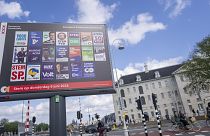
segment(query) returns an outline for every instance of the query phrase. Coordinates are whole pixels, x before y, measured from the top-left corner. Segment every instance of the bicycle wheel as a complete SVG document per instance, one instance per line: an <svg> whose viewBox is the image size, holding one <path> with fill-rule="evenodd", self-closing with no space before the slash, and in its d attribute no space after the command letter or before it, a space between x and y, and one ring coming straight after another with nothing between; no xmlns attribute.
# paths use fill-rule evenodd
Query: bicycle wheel
<svg viewBox="0 0 210 136"><path fill-rule="evenodd" d="M190 125L192 125L192 130L198 132L196 131L200 131L201 127L201 126L198 122L194 122Z"/></svg>
<svg viewBox="0 0 210 136"><path fill-rule="evenodd" d="M171 129L176 132L180 130L179 127L180 126L176 124L172 124Z"/></svg>

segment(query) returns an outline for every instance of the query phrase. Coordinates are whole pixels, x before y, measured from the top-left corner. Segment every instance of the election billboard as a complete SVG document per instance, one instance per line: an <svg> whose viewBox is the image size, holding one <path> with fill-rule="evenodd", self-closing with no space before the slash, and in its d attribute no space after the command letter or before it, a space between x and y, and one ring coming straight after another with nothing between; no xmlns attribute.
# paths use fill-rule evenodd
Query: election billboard
<svg viewBox="0 0 210 136"><path fill-rule="evenodd" d="M108 38L106 27L104 24L70 24L66 23L62 24L50 23L10 23L2 22L0 25L0 89L0 101L15 100L26 99L47 98L54 95L73 96L114 93L112 70L109 53Z"/></svg>

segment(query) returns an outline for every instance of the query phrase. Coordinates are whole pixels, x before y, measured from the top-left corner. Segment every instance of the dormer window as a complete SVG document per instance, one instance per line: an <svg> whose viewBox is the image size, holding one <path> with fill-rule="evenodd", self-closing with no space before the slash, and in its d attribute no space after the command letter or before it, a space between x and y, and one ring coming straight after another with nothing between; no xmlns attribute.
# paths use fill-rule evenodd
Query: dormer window
<svg viewBox="0 0 210 136"><path fill-rule="evenodd" d="M155 71L155 78L159 78L160 76L160 75L159 71Z"/></svg>
<svg viewBox="0 0 210 136"><path fill-rule="evenodd" d="M136 81L139 82L137 81L141 81L141 76L139 75L136 76Z"/></svg>
<svg viewBox="0 0 210 136"><path fill-rule="evenodd" d="M124 83L123 79L120 79L119 82L120 85L123 85Z"/></svg>

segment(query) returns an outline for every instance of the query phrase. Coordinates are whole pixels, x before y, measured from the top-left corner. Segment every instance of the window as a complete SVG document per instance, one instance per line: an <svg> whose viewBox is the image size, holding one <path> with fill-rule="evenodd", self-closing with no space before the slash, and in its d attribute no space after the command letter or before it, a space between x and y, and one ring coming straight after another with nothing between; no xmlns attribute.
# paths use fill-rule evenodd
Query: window
<svg viewBox="0 0 210 136"><path fill-rule="evenodd" d="M127 108L126 100L124 100L124 107Z"/></svg>
<svg viewBox="0 0 210 136"><path fill-rule="evenodd" d="M120 85L123 85L124 83L123 79L120 79L119 82Z"/></svg>
<svg viewBox="0 0 210 136"><path fill-rule="evenodd" d="M134 93L136 93L136 88L134 86L133 89Z"/></svg>
<svg viewBox="0 0 210 136"><path fill-rule="evenodd" d="M135 119L134 116L134 114L131 115L131 116L133 120Z"/></svg>
<svg viewBox="0 0 210 136"><path fill-rule="evenodd" d="M151 97L152 96L148 95L148 101L151 101Z"/></svg>
<svg viewBox="0 0 210 136"><path fill-rule="evenodd" d="M165 86L168 87L168 82L169 81L165 80Z"/></svg>
<svg viewBox="0 0 210 136"><path fill-rule="evenodd" d="M181 103L182 102L178 101L178 105L181 105Z"/></svg>
<svg viewBox="0 0 210 136"><path fill-rule="evenodd" d="M197 98L197 102L202 101L201 98Z"/></svg>
<svg viewBox="0 0 210 136"><path fill-rule="evenodd" d="M168 109L165 109L165 115L169 115Z"/></svg>
<svg viewBox="0 0 210 136"><path fill-rule="evenodd" d="M143 87L141 86L139 86L139 94L144 94L143 89Z"/></svg>
<svg viewBox="0 0 210 136"><path fill-rule="evenodd" d="M146 90L150 89L148 88L148 84L145 84Z"/></svg>
<svg viewBox="0 0 210 136"><path fill-rule="evenodd" d="M150 106L150 109L153 109L153 106Z"/></svg>
<svg viewBox="0 0 210 136"><path fill-rule="evenodd" d="M133 109L131 109L131 112L133 112Z"/></svg>
<svg viewBox="0 0 210 136"><path fill-rule="evenodd" d="M158 82L159 88L162 88L162 86L161 82Z"/></svg>
<svg viewBox="0 0 210 136"><path fill-rule="evenodd" d="M189 100L186 101L189 103L191 103L191 101Z"/></svg>
<svg viewBox="0 0 210 136"><path fill-rule="evenodd" d="M121 116L119 116L119 120L121 121Z"/></svg>
<svg viewBox="0 0 210 136"><path fill-rule="evenodd" d="M121 93L121 97L125 97L125 94L123 89L121 89L120 92Z"/></svg>
<svg viewBox="0 0 210 136"><path fill-rule="evenodd" d="M127 89L128 95L130 93L130 89L128 87Z"/></svg>
<svg viewBox="0 0 210 136"><path fill-rule="evenodd" d="M155 83L152 83L152 88L155 89Z"/></svg>
<svg viewBox="0 0 210 136"><path fill-rule="evenodd" d="M189 110L192 111L193 107L192 109L192 105L189 105Z"/></svg>
<svg viewBox="0 0 210 136"><path fill-rule="evenodd" d="M176 97L177 95L178 97L178 91L176 90L174 92Z"/></svg>
<svg viewBox="0 0 210 136"><path fill-rule="evenodd" d="M139 112L138 114L138 118L141 118L141 114Z"/></svg>
<svg viewBox="0 0 210 136"><path fill-rule="evenodd" d="M199 111L200 110L204 110L203 105L204 104L198 104Z"/></svg>
<svg viewBox="0 0 210 136"><path fill-rule="evenodd" d="M171 103L171 106L174 106L174 103Z"/></svg>
<svg viewBox="0 0 210 136"><path fill-rule="evenodd" d="M170 90L168 93L168 97L171 98L172 97L171 92Z"/></svg>
<svg viewBox="0 0 210 136"><path fill-rule="evenodd" d="M164 103L164 107L167 107L166 103L165 105Z"/></svg>
<svg viewBox="0 0 210 136"><path fill-rule="evenodd" d="M164 100L164 93L161 93L161 96Z"/></svg>
<svg viewBox="0 0 210 136"><path fill-rule="evenodd" d="M152 117L154 117L154 112L152 110L151 113Z"/></svg>
<svg viewBox="0 0 210 136"><path fill-rule="evenodd" d="M136 76L136 81L139 82L137 81L141 81L141 76L139 75Z"/></svg>
<svg viewBox="0 0 210 136"><path fill-rule="evenodd" d="M155 78L159 78L160 76L159 71L155 71Z"/></svg>
<svg viewBox="0 0 210 136"><path fill-rule="evenodd" d="M183 81L184 81L184 79L183 75L180 75L180 80Z"/></svg>
<svg viewBox="0 0 210 136"><path fill-rule="evenodd" d="M132 104L132 101L130 97L129 100L129 104Z"/></svg>
<svg viewBox="0 0 210 136"><path fill-rule="evenodd" d="M142 106L143 105L147 104L146 103L144 96L143 96L141 97L140 98Z"/></svg>
<svg viewBox="0 0 210 136"><path fill-rule="evenodd" d="M118 114L120 114L120 111L118 111Z"/></svg>

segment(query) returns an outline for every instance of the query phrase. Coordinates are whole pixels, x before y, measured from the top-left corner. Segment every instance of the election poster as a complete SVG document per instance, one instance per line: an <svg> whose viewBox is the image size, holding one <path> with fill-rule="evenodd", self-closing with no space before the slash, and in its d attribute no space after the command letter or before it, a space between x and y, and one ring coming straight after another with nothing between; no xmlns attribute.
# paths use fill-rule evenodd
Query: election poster
<svg viewBox="0 0 210 136"><path fill-rule="evenodd" d="M30 48L28 49L27 60L29 64L37 63L40 63L41 61L41 49L37 48Z"/></svg>
<svg viewBox="0 0 210 136"><path fill-rule="evenodd" d="M68 46L57 46L56 49L56 62L68 62L69 55Z"/></svg>
<svg viewBox="0 0 210 136"><path fill-rule="evenodd" d="M91 78L95 77L95 73L94 64L93 62L85 62L83 68L84 77L87 78Z"/></svg>
<svg viewBox="0 0 210 136"><path fill-rule="evenodd" d="M69 33L69 46L80 46L80 33L76 32L72 33Z"/></svg>
<svg viewBox="0 0 210 136"><path fill-rule="evenodd" d="M92 36L91 32L81 32L81 45L93 45L92 40Z"/></svg>
<svg viewBox="0 0 210 136"><path fill-rule="evenodd" d="M106 61L106 57L105 48L104 46L94 46L94 53L95 61Z"/></svg>
<svg viewBox="0 0 210 136"><path fill-rule="evenodd" d="M56 63L56 79L69 79L69 68L68 63Z"/></svg>
<svg viewBox="0 0 210 136"><path fill-rule="evenodd" d="M42 32L30 32L29 35L29 47L33 47L31 48L35 47L43 45L42 44Z"/></svg>
<svg viewBox="0 0 210 136"><path fill-rule="evenodd" d="M10 81L12 82L21 81L25 81L25 75L26 65L24 64L12 64L11 71Z"/></svg>
<svg viewBox="0 0 210 136"><path fill-rule="evenodd" d="M71 68L71 78L82 78L82 63L80 62L74 62L70 64L70 68L71 66L70 70Z"/></svg>
<svg viewBox="0 0 210 136"><path fill-rule="evenodd" d="M81 48L77 46L73 47L69 47L69 57L70 61L74 62L77 61L75 62L80 62L81 60Z"/></svg>
<svg viewBox="0 0 210 136"><path fill-rule="evenodd" d="M56 45L59 46L63 46L68 45L68 41L67 32L56 32Z"/></svg>
<svg viewBox="0 0 210 136"><path fill-rule="evenodd" d="M55 47L53 46L43 46L42 51L42 62L54 62L55 60Z"/></svg>
<svg viewBox="0 0 210 136"><path fill-rule="evenodd" d="M13 56L12 63L26 63L27 48L28 47L14 47L13 54Z"/></svg>
<svg viewBox="0 0 210 136"><path fill-rule="evenodd" d="M104 41L103 32L92 32L93 38L93 45L104 45Z"/></svg>
<svg viewBox="0 0 210 136"><path fill-rule="evenodd" d="M56 35L55 37L55 32L43 32L43 44L52 45L56 44L55 43L55 39Z"/></svg>
<svg viewBox="0 0 210 136"><path fill-rule="evenodd" d="M27 71L26 76L27 74L26 79L28 81L40 80L40 65L27 65Z"/></svg>
<svg viewBox="0 0 210 136"><path fill-rule="evenodd" d="M41 74L41 78L44 80L51 80L55 78L55 72L54 74L55 67L54 69L54 64L47 63L43 63L41 67L41 72L42 70Z"/></svg>
<svg viewBox="0 0 210 136"><path fill-rule="evenodd" d="M28 32L26 31L16 31L15 34L15 39L14 46L27 46L28 44Z"/></svg>
<svg viewBox="0 0 210 136"><path fill-rule="evenodd" d="M86 46L82 47L82 60L85 61L94 61L93 51L93 47L91 46Z"/></svg>

